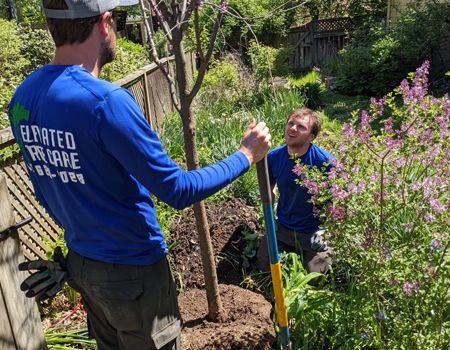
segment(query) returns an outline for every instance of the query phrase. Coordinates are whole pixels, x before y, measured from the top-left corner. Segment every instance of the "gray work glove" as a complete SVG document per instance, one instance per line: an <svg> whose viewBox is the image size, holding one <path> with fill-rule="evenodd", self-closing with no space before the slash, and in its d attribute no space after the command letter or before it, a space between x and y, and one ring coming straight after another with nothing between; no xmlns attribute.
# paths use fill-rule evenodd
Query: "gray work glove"
<svg viewBox="0 0 450 350"><path fill-rule="evenodd" d="M324 241L323 236L325 230L319 230L317 231L312 233L310 239L310 241L311 249L316 252L324 252L328 250L328 247L326 242Z"/></svg>
<svg viewBox="0 0 450 350"><path fill-rule="evenodd" d="M65 260L60 247L56 247L53 258L54 261L38 260L20 263L18 267L20 271L38 270L25 279L20 286L21 290L27 292L24 294L28 297L36 297L36 300L41 301L55 296L59 291L63 289L64 284L68 277Z"/></svg>

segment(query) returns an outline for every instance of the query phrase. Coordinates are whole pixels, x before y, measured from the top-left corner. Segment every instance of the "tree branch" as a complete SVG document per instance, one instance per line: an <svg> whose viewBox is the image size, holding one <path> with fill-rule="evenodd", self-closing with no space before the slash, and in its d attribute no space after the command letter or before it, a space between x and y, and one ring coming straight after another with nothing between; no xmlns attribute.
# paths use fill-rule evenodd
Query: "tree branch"
<svg viewBox="0 0 450 350"><path fill-rule="evenodd" d="M214 25L213 30L211 34L207 52L205 56L201 59L201 63L198 71L198 75L195 83L191 91L188 96L191 102L198 92L200 88L204 78L208 64L211 58L214 48L215 43L220 26L223 15L223 13L219 11L216 18Z"/></svg>
<svg viewBox="0 0 450 350"><path fill-rule="evenodd" d="M169 41L172 41L171 27L175 26L175 24L176 24L168 10L166 5L163 0L162 0L158 3L155 2L155 0L150 0L150 5L158 20Z"/></svg>
<svg viewBox="0 0 450 350"><path fill-rule="evenodd" d="M196 42L197 53L199 54L200 61L203 61L204 60L204 56L203 49L201 44L201 40L199 24L198 10L197 6L194 11L194 30L195 34ZM196 2L195 0L193 1Z"/></svg>
<svg viewBox="0 0 450 350"><path fill-rule="evenodd" d="M176 110L179 112L181 108L176 92L176 88L174 80L165 64L161 61L156 49L156 45L154 39L154 31L153 26L150 26L149 19L148 10L145 9L144 0L139 0L140 5L142 11L144 24L147 32L148 40L150 43L151 54L155 63L156 63L166 79L168 83L172 101Z"/></svg>

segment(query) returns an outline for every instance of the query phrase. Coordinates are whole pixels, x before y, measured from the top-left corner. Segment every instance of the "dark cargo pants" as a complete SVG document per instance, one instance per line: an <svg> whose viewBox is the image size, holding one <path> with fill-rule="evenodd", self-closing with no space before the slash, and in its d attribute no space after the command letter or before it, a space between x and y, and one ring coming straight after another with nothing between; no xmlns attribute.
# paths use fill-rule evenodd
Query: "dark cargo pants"
<svg viewBox="0 0 450 350"><path fill-rule="evenodd" d="M96 261L81 256L70 250L67 257L68 270L72 279L68 283L82 295L92 330L99 350L123 350L149 349L181 350L180 339L181 323L177 301L176 287L166 258L152 265L144 266L110 264Z"/></svg>
<svg viewBox="0 0 450 350"><path fill-rule="evenodd" d="M311 247L311 233L306 233L290 230L279 224L277 226L277 236L278 252L295 252L301 256L304 268L306 269L308 273L317 272L326 274L328 271L331 263L330 250L319 252L315 250ZM257 254L257 267L262 271L270 271L270 262L268 250L267 236L265 235L262 239Z"/></svg>

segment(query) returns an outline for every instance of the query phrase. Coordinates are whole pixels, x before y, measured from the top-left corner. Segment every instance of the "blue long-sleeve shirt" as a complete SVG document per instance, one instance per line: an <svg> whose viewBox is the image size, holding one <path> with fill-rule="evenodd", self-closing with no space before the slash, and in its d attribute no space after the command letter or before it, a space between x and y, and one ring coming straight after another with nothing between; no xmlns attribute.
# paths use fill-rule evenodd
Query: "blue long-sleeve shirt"
<svg viewBox="0 0 450 350"><path fill-rule="evenodd" d="M92 259L111 263L145 265L157 262L167 253L167 247L156 216L156 209L149 192L175 208L181 209L205 198L221 189L248 170L249 162L245 155L239 151L222 161L208 167L192 171L185 171L169 158L157 136L144 119L137 103L128 91L108 82L94 77L87 71L79 66L66 66L48 65L33 73L17 89L11 102L9 111L12 128L17 141L20 145L37 198L64 229L68 247L81 255Z"/></svg>
<svg viewBox="0 0 450 350"><path fill-rule="evenodd" d="M268 155L268 161L269 177L271 186L277 185L279 192L279 198L277 208L277 217L278 223L291 230L307 233L311 233L317 231L322 223L313 213L313 206L309 201L311 197L306 188L299 185L296 181L299 177L292 171L297 162L289 155L287 145L285 144L272 150ZM305 154L300 157L300 164L320 168L329 163L334 156L312 143Z"/></svg>

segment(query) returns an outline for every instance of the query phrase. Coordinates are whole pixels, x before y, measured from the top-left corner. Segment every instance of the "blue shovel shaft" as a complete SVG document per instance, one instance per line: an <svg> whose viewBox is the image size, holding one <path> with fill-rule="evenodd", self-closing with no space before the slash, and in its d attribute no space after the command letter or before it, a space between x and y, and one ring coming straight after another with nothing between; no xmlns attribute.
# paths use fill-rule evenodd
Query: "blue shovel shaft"
<svg viewBox="0 0 450 350"><path fill-rule="evenodd" d="M267 162L267 156L264 159L256 164L260 194L263 207L266 234L266 238L268 242L268 246L272 280L274 289L276 309L278 321L280 328L281 343L284 349L290 347L288 322L285 299L282 280L281 265L279 259L274 218L272 204L271 188L269 182Z"/></svg>

